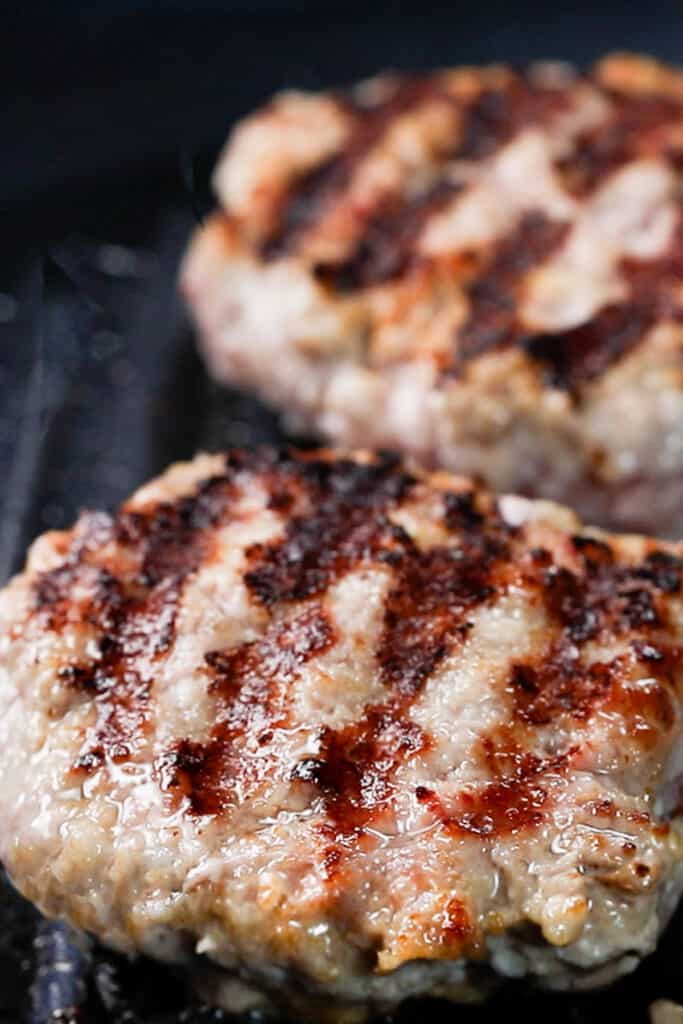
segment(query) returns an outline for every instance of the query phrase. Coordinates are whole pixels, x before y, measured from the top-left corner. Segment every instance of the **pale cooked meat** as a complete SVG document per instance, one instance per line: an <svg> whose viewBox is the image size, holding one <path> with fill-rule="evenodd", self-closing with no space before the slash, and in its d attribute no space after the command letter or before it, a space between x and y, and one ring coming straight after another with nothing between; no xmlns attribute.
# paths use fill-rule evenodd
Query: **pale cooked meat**
<svg viewBox="0 0 683 1024"><path fill-rule="evenodd" d="M411 471L391 456L273 453L197 456L140 490L115 516L85 514L72 531L46 534L31 549L26 570L0 594L0 854L18 888L50 915L61 915L120 949L187 963L199 955L216 968L210 975L211 997L235 1009L258 997L313 1019L352 1020L422 992L467 999L497 976L524 977L561 988L602 983L630 969L653 948L681 890L680 691L683 680L682 546L587 530L567 508L508 496L494 499L463 478Z"/></svg>
<svg viewBox="0 0 683 1024"><path fill-rule="evenodd" d="M186 259L181 282L201 331L203 352L217 379L255 389L296 424L342 444L395 447L430 465L482 476L490 486L567 501L593 522L674 535L683 531L683 229L680 170L683 165L683 75L645 58L612 55L583 77L564 65L538 65L523 75L500 66L375 79L345 94L285 93L237 127L215 174L221 207L196 234Z"/></svg>

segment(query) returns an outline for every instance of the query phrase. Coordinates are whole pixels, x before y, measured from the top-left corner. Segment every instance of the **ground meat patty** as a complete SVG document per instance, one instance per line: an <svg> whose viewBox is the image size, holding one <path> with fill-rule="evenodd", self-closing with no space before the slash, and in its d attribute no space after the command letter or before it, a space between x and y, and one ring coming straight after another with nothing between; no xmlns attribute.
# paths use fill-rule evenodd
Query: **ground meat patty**
<svg viewBox="0 0 683 1024"><path fill-rule="evenodd" d="M524 74L500 66L371 80L344 94L285 93L238 126L217 169L215 183L222 208L196 233L182 271L182 284L199 327L208 364L218 379L254 389L285 412L292 423L343 444L393 446L431 465L482 476L491 487L570 502L587 518L609 526L675 535L683 532L683 231L683 75L645 58L612 55L584 76L563 65L536 65Z"/></svg>
<svg viewBox="0 0 683 1024"><path fill-rule="evenodd" d="M557 989L600 983L632 968L655 944L681 886L680 689L683 682L683 547L585 529L570 510L509 495L496 500L464 478L411 470L390 456L258 452L196 457L138 491L115 515L85 513L72 531L47 533L33 544L26 569L0 595L0 853L16 885L47 914L63 916L119 949L202 966L213 999L235 1008L261 998L302 1017L350 1021L421 992L465 1000L496 977L529 977Z"/></svg>

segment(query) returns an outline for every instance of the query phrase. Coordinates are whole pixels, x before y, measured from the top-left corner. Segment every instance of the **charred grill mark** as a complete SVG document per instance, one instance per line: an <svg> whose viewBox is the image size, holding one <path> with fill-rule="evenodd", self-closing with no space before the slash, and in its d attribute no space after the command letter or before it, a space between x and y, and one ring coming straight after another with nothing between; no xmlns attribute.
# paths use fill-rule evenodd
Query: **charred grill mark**
<svg viewBox="0 0 683 1024"><path fill-rule="evenodd" d="M469 361L492 351L515 343L524 333L518 319L520 299L519 293L522 280L529 271L540 264L559 247L567 233L568 227L566 223L550 220L543 212L535 211L524 215L513 232L499 244L487 269L470 284L467 290L470 307L468 319L458 333L453 371L460 372Z"/></svg>
<svg viewBox="0 0 683 1024"><path fill-rule="evenodd" d="M625 301L604 307L589 321L565 332L521 336L520 343L527 353L545 368L547 381L553 387L572 392L600 377L606 370L633 350L656 324L664 320L683 321L683 311L679 295L683 273L683 214L679 214L678 221L667 251L660 257L650 260L622 259L619 272L627 287L628 297Z"/></svg>
<svg viewBox="0 0 683 1024"><path fill-rule="evenodd" d="M663 613L659 606L658 595L679 592L683 562L672 554L662 551L651 552L639 565L618 565L607 552L606 545L600 545L601 559L597 561L589 555L583 559L583 571L578 573L554 565L542 573L543 595L549 612L564 627L568 640L575 645L596 638L604 630L615 635L634 630L646 631L663 624ZM593 554L596 549L595 542L590 538L588 550Z"/></svg>
<svg viewBox="0 0 683 1024"><path fill-rule="evenodd" d="M438 547L422 552L412 546L406 548L392 564L398 579L387 596L383 630L378 654L381 676L387 686L409 697L417 693L427 679L449 652L453 644L465 636L469 628L467 613L496 594L496 569L510 558L506 539L493 531L473 529L464 538L461 546Z"/></svg>
<svg viewBox="0 0 683 1024"><path fill-rule="evenodd" d="M655 588L669 594L679 593L681 588L681 574L683 570L683 560L669 552L660 550L654 550L646 556L645 560L635 571L637 578L650 582Z"/></svg>
<svg viewBox="0 0 683 1024"><path fill-rule="evenodd" d="M296 245L298 239L304 231L311 229L349 185L356 167L391 126L393 120L433 96L443 95L436 80L426 77L405 77L400 79L389 98L371 107L354 109L356 123L345 149L303 175L296 181L285 196L274 228L262 246L261 255L267 261L287 255ZM350 105L348 99L340 98L340 102Z"/></svg>
<svg viewBox="0 0 683 1024"><path fill-rule="evenodd" d="M318 264L313 271L318 280L340 292L348 292L381 284L404 275L420 259L416 246L421 232L430 217L439 211L461 191L462 186L442 181L420 195L411 198L389 197L372 213L354 250L345 261L334 264Z"/></svg>
<svg viewBox="0 0 683 1024"><path fill-rule="evenodd" d="M296 463L297 488L304 490L306 511L291 517L283 540L269 545L255 545L247 552L251 567L245 575L245 583L255 597L268 608L280 602L301 600L323 592L338 578L368 557L374 557L384 550L388 559L392 549L404 542L405 533L387 518L386 512L415 485L415 478L397 468L397 457L383 453L374 461L365 465L345 459Z"/></svg>
<svg viewBox="0 0 683 1024"><path fill-rule="evenodd" d="M668 138L667 130L679 126L683 117L683 104L665 96L648 94L638 95L609 94L613 107L612 112L606 123L600 125L583 134L576 140L572 153L558 164L558 169L567 188L576 195L585 195L597 187L606 177L629 161L645 158L661 157L678 163L683 156L683 146L673 147Z"/></svg>
<svg viewBox="0 0 683 1024"><path fill-rule="evenodd" d="M608 663L594 663L585 667L565 649L560 647L559 651L546 655L537 663L517 664L513 666L508 689L512 696L516 715L521 721L531 726L548 725L563 714L579 720L587 720L593 713L597 704L609 691L623 664L619 659Z"/></svg>
<svg viewBox="0 0 683 1024"><path fill-rule="evenodd" d="M394 792L393 777L402 763L428 747L428 739L417 724L407 718L401 702L368 707L362 719L338 730L327 728L323 730L318 754L299 763L295 770L297 778L315 785L323 797L328 818L334 824L327 853L336 848L335 863L339 864L343 855L343 844L336 845L342 836L360 832L388 808Z"/></svg>
<svg viewBox="0 0 683 1024"><path fill-rule="evenodd" d="M206 662L211 681L209 687L216 700L216 723L205 742L180 740L160 759L157 768L162 788L178 798L185 797L190 813L198 816L218 814L246 797L274 768L277 759L270 747L276 732L286 724L289 690L295 685L305 664L331 647L336 639L333 627L321 607L312 607L285 622L274 622L262 639L244 644L234 649L207 653Z"/></svg>
<svg viewBox="0 0 683 1024"><path fill-rule="evenodd" d="M542 759L530 753L512 749L506 744L501 753L500 764L498 758L499 752L493 745L489 748L488 755L494 779L478 788L460 792L448 803L432 790L419 786L416 795L418 801L428 807L441 824L446 833L454 837L474 837L485 840L491 840L520 833L538 826L545 817L554 786L568 766L574 753L572 749L554 758Z"/></svg>
<svg viewBox="0 0 683 1024"><path fill-rule="evenodd" d="M474 491L448 492L444 495L444 520L448 529L452 531L470 531L483 528L485 520L485 515L477 506L477 497ZM496 518L500 527L501 522L496 509Z"/></svg>
<svg viewBox="0 0 683 1024"><path fill-rule="evenodd" d="M464 127L453 156L459 159L478 160L487 158L524 128L546 121L551 116L567 108L568 100L566 91L535 85L522 75L514 74L506 85L498 89L483 89L466 108L464 118Z"/></svg>
<svg viewBox="0 0 683 1024"><path fill-rule="evenodd" d="M152 682L143 678L134 670L119 670L109 676L106 669L98 668L94 671L94 681L88 689L95 691L96 721L91 738L84 744L84 750L77 758L73 766L74 770L90 772L101 766L107 761L116 763L128 760L135 754L136 748L146 731L148 723L148 705Z"/></svg>
<svg viewBox="0 0 683 1024"><path fill-rule="evenodd" d="M522 339L521 343L526 352L545 368L546 378L550 386L567 391L575 391L582 385L598 378L612 365L634 348L654 324L656 317L655 310L648 304L627 304L612 304L602 310L591 320L570 330L553 334L541 334Z"/></svg>
<svg viewBox="0 0 683 1024"><path fill-rule="evenodd" d="M108 760L119 761L132 757L147 728L149 699L153 681L153 665L171 646L175 637L175 621L185 581L211 553L211 531L225 515L235 492L228 476L206 479L193 494L174 503L163 503L141 511L123 509L114 520L98 517L74 546L63 565L38 577L34 586L34 606L51 630L59 631L70 621L86 623L93 629L96 654L89 662L65 666L59 674L65 683L92 698L97 717L73 768L90 772ZM99 549L117 544L116 567L106 567L97 563ZM141 658L150 660L148 672L141 672L138 662Z"/></svg>
<svg viewBox="0 0 683 1024"><path fill-rule="evenodd" d="M672 724L672 701L666 683L674 686L681 666L681 652L667 644L660 650L661 628L666 625L658 595L676 593L680 588L683 562L669 552L653 550L637 565L616 564L610 545L593 537L573 537L573 545L582 560L582 570L575 572L556 566L541 568L541 583L547 609L562 629L553 646L538 658L513 665L507 687L517 719L529 727L547 725L565 714L576 721L587 720L601 707L613 710L623 716L627 733L645 742ZM580 650L582 644L599 638L607 640L635 631L642 635L630 643L631 652L607 662L583 663ZM651 685L632 687L626 682L630 669L646 663Z"/></svg>
<svg viewBox="0 0 683 1024"><path fill-rule="evenodd" d="M196 569L203 552L196 549L206 547L205 532L217 526L222 520L234 496L234 487L228 475L211 477L200 484L196 492L173 503L162 503L152 509L151 513L122 510L116 522L116 538L122 545L130 545L141 550L140 568L136 582L148 589L170 578L183 578Z"/></svg>
<svg viewBox="0 0 683 1024"><path fill-rule="evenodd" d="M86 512L81 518L79 534L75 536L66 552L64 561L55 568L40 574L33 583L33 612L48 629L58 631L62 629L70 619L79 614L79 608L74 606L71 596L76 585L87 582L95 593L94 602L104 599L106 605L106 596L99 592L107 588L109 574L97 566L90 567L90 555L111 538L113 527L113 520L107 514Z"/></svg>
<svg viewBox="0 0 683 1024"><path fill-rule="evenodd" d="M298 237L320 219L336 197L342 193L349 183L353 168L362 155L360 151L353 158L349 155L334 155L301 176L290 190L279 212L277 225L262 245L261 255L266 260L273 260L285 256L295 247Z"/></svg>

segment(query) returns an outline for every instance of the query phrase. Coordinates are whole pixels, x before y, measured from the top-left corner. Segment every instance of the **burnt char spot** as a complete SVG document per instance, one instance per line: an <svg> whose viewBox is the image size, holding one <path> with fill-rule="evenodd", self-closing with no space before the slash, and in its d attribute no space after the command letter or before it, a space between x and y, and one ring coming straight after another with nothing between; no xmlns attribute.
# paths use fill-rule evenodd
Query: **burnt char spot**
<svg viewBox="0 0 683 1024"><path fill-rule="evenodd" d="M545 121L548 117L565 109L568 102L566 90L536 86L522 75L514 75L505 86L499 89L483 89L465 109L463 129L454 156L460 159L477 160L489 157L502 145L510 140L524 127Z"/></svg>
<svg viewBox="0 0 683 1024"><path fill-rule="evenodd" d="M577 552L581 555L586 565L591 569L599 565L611 565L614 561L614 554L608 543L591 536L576 535L572 537L572 543Z"/></svg>
<svg viewBox="0 0 683 1024"><path fill-rule="evenodd" d="M447 492L444 496L445 522L448 529L454 531L467 531L481 528L484 523L484 514L477 508L475 492Z"/></svg>
<svg viewBox="0 0 683 1024"><path fill-rule="evenodd" d="M513 232L494 249L490 265L467 289L470 308L468 319L458 333L453 371L460 372L468 361L494 350L515 343L523 333L518 321L519 291L523 277L534 267L543 262L561 243L567 232L567 224L549 219L544 213L537 211L524 214Z"/></svg>
<svg viewBox="0 0 683 1024"><path fill-rule="evenodd" d="M432 78L403 76L387 99L369 108L353 108L348 99L340 97L339 102L345 104L356 117L356 123L345 149L299 177L284 197L275 227L264 243L261 251L264 259L269 260L286 255L295 245L301 233L313 227L348 186L356 167L389 128L394 119L430 97L442 94L438 84Z"/></svg>
<svg viewBox="0 0 683 1024"><path fill-rule="evenodd" d="M209 689L216 699L216 721L206 741L199 743L184 739L176 743L160 760L157 767L162 789L187 799L190 812L196 815L217 814L243 799L273 770L276 759L268 745L276 739L277 730L285 726L291 687L296 684L302 668L310 659L323 653L335 642L335 631L321 607L310 607L289 620L272 623L263 638L229 650L209 652L205 657L210 678ZM254 738L261 750L252 750Z"/></svg>
<svg viewBox="0 0 683 1024"><path fill-rule="evenodd" d="M552 566L544 575L544 593L546 604L549 610L567 629L568 635L573 642L581 642L594 638L600 627L599 609L593 606L599 602L599 596L593 601L587 592L582 579L567 569Z"/></svg>
<svg viewBox="0 0 683 1024"><path fill-rule="evenodd" d="M639 563L631 565L617 564L607 544L590 538L574 538L573 543L582 558L582 569L576 572L560 567L552 566L542 572L543 593L548 610L565 628L568 639L573 643L581 643L596 637L601 630L617 633L632 630L646 631L664 624L663 612L659 606L658 595L679 592L683 565L680 559L666 551L653 550Z"/></svg>
<svg viewBox="0 0 683 1024"><path fill-rule="evenodd" d="M408 199L392 196L379 205L367 221L364 232L351 255L341 263L317 264L313 272L319 281L342 292L346 292L384 283L401 276L419 259L416 243L422 229L430 217L455 197L462 187L446 182L441 182L422 194Z"/></svg>
<svg viewBox="0 0 683 1024"><path fill-rule="evenodd" d="M174 642L176 616L185 580L210 553L211 529L224 516L234 493L228 477L217 477L204 481L193 494L173 503L162 503L140 511L123 509L114 520L97 517L85 521L85 528L63 565L38 577L34 586L34 607L49 629L61 630L68 621L85 622L95 631L92 642L97 652L89 662L64 666L59 675L67 684L93 699L97 716L74 767L89 772L108 760L121 761L132 756L147 727L149 697L153 681L153 664ZM149 659L150 669L142 672L139 659ZM102 555L103 549L115 550L116 555ZM98 557L107 560L107 566L98 564Z"/></svg>
<svg viewBox="0 0 683 1024"><path fill-rule="evenodd" d="M681 588L681 574L683 570L683 560L669 552L657 550L648 554L641 565L636 570L637 578L650 582L655 588L667 593L679 593Z"/></svg>
<svg viewBox="0 0 683 1024"><path fill-rule="evenodd" d="M662 156L675 161L681 157L681 152L671 152L667 138L667 129L680 123L683 116L683 105L671 98L652 94L634 94L622 95L612 93L613 110L607 122L587 131L577 139L572 154L557 165L566 188L578 195L583 195L597 187L606 177L627 162L635 159Z"/></svg>

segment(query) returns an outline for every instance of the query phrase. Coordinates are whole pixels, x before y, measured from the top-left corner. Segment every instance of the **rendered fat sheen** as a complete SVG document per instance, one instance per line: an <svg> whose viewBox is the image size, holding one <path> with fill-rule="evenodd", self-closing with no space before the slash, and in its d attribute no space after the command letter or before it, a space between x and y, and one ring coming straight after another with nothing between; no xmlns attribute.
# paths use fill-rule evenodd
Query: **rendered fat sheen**
<svg viewBox="0 0 683 1024"><path fill-rule="evenodd" d="M344 94L284 93L236 127L214 176L220 208L197 233L188 252L181 280L211 372L226 383L248 386L285 412L290 422L344 445L391 446L428 464L482 477L490 487L568 502L585 517L609 527L679 536L683 494L682 259L683 75L647 58L613 54L582 75L565 65L536 65L521 73L502 66L448 70L417 76L379 76Z"/></svg>
<svg viewBox="0 0 683 1024"><path fill-rule="evenodd" d="M525 976L549 987L578 987L611 980L653 949L680 890L680 714L683 548L637 536L616 537L588 528L561 506L505 496L496 500L464 478L424 473L389 455L261 452L206 456L175 466L134 495L114 517L86 513L70 532L48 533L33 544L25 571L0 594L0 853L18 888L50 915L61 915L119 949L212 966L199 972L208 997L234 1009L261 1002L310 1019L356 1020L422 993L462 1000L484 993L497 976Z"/></svg>

